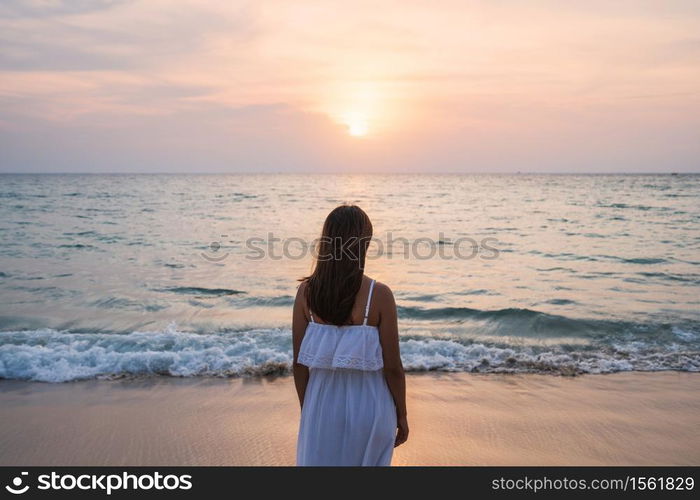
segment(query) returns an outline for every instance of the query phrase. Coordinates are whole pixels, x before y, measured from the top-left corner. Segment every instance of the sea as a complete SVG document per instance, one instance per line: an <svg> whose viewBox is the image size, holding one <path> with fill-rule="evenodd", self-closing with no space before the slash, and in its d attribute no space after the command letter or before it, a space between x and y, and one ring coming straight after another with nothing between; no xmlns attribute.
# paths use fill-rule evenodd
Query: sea
<svg viewBox="0 0 700 500"><path fill-rule="evenodd" d="M239 175L122 174L0 174L0 378L62 383L81 379L156 376L189 377L283 376L290 373L292 305L299 279L311 273L317 239L325 217L338 204L360 205L373 220L374 234L364 272L392 288L398 307L401 352L405 370L490 373L604 374L622 371L700 371L700 175L373 175L293 174Z"/></svg>

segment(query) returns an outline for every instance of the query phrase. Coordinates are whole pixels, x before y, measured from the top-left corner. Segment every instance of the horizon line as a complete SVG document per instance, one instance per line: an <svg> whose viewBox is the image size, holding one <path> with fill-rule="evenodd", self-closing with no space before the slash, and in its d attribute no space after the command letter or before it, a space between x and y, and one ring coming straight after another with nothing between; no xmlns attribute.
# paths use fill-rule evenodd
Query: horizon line
<svg viewBox="0 0 700 500"><path fill-rule="evenodd" d="M295 171L270 171L256 172L250 171L228 172L209 171L199 172L156 171L134 172L121 172L113 171L97 172L77 171L37 172L24 172L16 171L0 172L0 175L363 175L376 176L399 175L588 175L592 176L631 175L700 175L700 170L696 171L651 171L647 172L637 171L587 172L563 171L505 171L501 172L469 171L409 172L361 172Z"/></svg>

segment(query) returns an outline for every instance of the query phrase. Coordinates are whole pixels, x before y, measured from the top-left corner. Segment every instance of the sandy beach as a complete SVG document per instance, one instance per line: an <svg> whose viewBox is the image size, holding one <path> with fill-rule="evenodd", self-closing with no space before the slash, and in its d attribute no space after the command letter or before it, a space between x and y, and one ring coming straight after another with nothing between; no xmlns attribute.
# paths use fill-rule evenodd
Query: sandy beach
<svg viewBox="0 0 700 500"><path fill-rule="evenodd" d="M635 373L570 377L544 375L412 374L408 376L408 404L412 434L408 443L395 451L393 465L700 465L700 436L697 432L700 412L700 374L679 372ZM0 465L293 465L299 413L291 378L184 379L156 377L132 380L96 380L58 384L0 380Z"/></svg>

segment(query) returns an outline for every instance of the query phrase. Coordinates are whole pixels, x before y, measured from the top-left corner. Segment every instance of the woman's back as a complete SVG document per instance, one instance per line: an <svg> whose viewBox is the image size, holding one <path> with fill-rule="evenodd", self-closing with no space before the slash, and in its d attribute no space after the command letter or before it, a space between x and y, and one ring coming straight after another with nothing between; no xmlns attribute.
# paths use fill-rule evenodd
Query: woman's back
<svg viewBox="0 0 700 500"><path fill-rule="evenodd" d="M357 206L339 206L329 214L324 224L314 271L302 280L297 292L292 320L293 368L295 385L302 409L297 446L297 465L390 465L394 446L404 442L408 433L405 404L405 380L399 352L398 331L395 302L389 288L364 275L365 258L373 228L366 214Z"/></svg>
<svg viewBox="0 0 700 500"><path fill-rule="evenodd" d="M390 465L394 445L396 425L396 408L382 371L383 361L378 326L367 324L375 281L371 281L362 324L335 325L315 322L312 311L298 355L297 362L309 367L310 375L303 404L297 447L297 465Z"/></svg>
<svg viewBox="0 0 700 500"><path fill-rule="evenodd" d="M298 357L298 362L312 368L337 369L354 369L371 371L381 369L383 365L382 351L379 339L379 331L376 325L369 325L368 320L372 296L376 280L371 280L362 322L362 324L337 325L315 322L313 312L309 309L310 320L307 326Z"/></svg>

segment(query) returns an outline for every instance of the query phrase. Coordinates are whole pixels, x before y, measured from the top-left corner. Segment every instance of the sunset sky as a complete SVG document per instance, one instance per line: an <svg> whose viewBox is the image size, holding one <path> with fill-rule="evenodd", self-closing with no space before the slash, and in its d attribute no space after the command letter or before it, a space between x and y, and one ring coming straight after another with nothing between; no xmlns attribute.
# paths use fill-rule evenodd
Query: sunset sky
<svg viewBox="0 0 700 500"><path fill-rule="evenodd" d="M3 0L0 4L0 172L669 172L700 171L700 4L697 0L477 1L285 1L238 2L227 0Z"/></svg>

